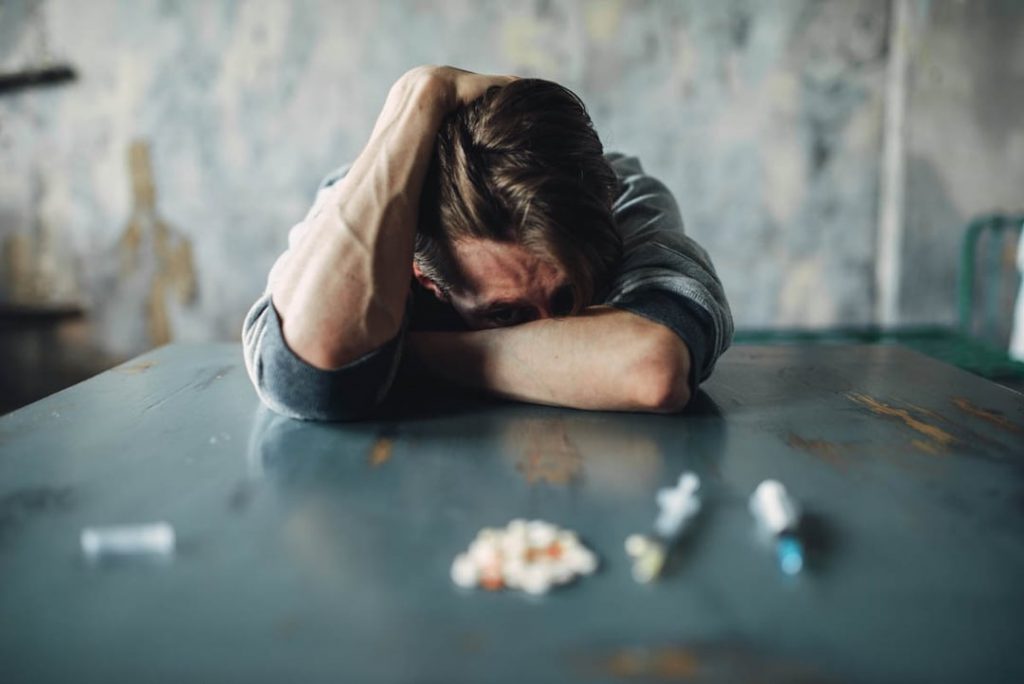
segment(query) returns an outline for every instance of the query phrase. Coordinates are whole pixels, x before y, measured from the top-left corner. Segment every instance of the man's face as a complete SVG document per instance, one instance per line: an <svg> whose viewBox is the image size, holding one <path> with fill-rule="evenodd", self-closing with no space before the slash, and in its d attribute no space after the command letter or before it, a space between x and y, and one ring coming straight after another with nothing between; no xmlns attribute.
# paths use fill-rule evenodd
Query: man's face
<svg viewBox="0 0 1024 684"><path fill-rule="evenodd" d="M480 329L508 326L570 313L572 306L572 293L564 270L560 264L542 258L519 245L479 239L457 241L452 248L452 256L463 274L465 287L452 288L447 299L471 329ZM440 294L432 283L425 282L417 268L417 277L436 295Z"/></svg>

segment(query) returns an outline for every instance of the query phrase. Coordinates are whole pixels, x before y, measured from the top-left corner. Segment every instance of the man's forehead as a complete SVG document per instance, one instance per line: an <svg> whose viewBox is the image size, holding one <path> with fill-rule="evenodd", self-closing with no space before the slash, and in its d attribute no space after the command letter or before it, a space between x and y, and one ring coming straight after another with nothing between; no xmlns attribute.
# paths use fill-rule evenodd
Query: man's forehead
<svg viewBox="0 0 1024 684"><path fill-rule="evenodd" d="M553 260L544 258L520 245L478 239L458 241L453 247L453 255L457 263L475 306L486 306L495 302L511 302L549 296L567 284L567 278L563 267Z"/></svg>

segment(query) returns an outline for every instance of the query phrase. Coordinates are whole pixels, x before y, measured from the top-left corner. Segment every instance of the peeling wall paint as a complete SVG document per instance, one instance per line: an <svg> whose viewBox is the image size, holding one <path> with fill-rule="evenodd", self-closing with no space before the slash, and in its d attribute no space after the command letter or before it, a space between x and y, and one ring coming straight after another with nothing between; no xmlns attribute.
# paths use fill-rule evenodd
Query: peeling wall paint
<svg viewBox="0 0 1024 684"><path fill-rule="evenodd" d="M136 140L130 144L128 158L128 165L132 188L133 206L128 224L118 241L119 268L117 286L128 284L134 294L143 296L148 344L158 346L170 342L173 337L168 311L169 297L175 297L182 306L192 304L196 297L196 278L193 265L190 241L167 224L157 213L157 194L153 179L148 143Z"/></svg>
<svg viewBox="0 0 1024 684"><path fill-rule="evenodd" d="M678 196L689 231L708 249L720 270L739 326L858 324L871 322L889 8L888 0L755 2L540 0L522 3L419 0L380 2L180 2L95 0L86 7L71 0L1 0L0 5L0 68L13 69L56 58L73 63L81 78L71 85L0 98L0 243L8 256L0 260L0 299L27 298L24 281L45 262L64 282L35 288L32 297L81 300L95 315L105 347L129 354L162 340L235 339L246 308L262 289L269 266L286 243L286 231L304 213L321 176L359 153L393 79L417 63L449 63L480 71L544 77L564 83L583 97L608 148L633 153ZM1018 78L1023 47L980 49L987 31L1021 32L1024 7L995 0L967 4L950 1L918 4L909 99L907 261L916 265L900 304L908 321L952 316L950 245L962 217L1016 199L1024 171L1008 160L1024 156L1024 136L1015 120L1024 88L1003 92L995 86ZM136 202L128 159L136 140L146 143L166 241L155 228L148 249L130 227ZM121 263L137 241L141 265L130 276ZM953 148L960 157L955 170L942 160ZM984 182L989 167L1004 175L997 183ZM986 101L998 104L1001 114L986 112ZM922 254L934 259L919 269Z"/></svg>

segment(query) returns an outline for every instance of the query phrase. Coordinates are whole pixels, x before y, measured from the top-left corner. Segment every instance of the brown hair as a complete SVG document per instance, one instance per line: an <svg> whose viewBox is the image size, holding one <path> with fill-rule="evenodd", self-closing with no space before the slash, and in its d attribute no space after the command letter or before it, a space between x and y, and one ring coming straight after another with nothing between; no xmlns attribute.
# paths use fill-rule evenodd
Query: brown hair
<svg viewBox="0 0 1024 684"><path fill-rule="evenodd" d="M621 239L614 225L611 208L618 192L618 179L603 155L603 147L581 100L574 93L556 83L538 79L520 79L502 87L492 87L481 97L447 116L439 131L436 148L424 183L414 257L421 270L445 292L462 280L449 246L462 238L479 238L519 244L544 258L553 259L565 269L573 292L573 313L594 302L602 294L622 253Z"/></svg>

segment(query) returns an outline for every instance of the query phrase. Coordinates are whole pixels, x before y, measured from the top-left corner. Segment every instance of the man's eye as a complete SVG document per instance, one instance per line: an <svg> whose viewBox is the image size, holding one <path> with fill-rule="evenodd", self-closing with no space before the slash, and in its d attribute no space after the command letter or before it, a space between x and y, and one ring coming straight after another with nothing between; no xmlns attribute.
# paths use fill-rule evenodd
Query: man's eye
<svg viewBox="0 0 1024 684"><path fill-rule="evenodd" d="M487 317L489 321L498 325L513 325L521 321L522 315L522 309L509 308L507 309L498 309L489 313Z"/></svg>

